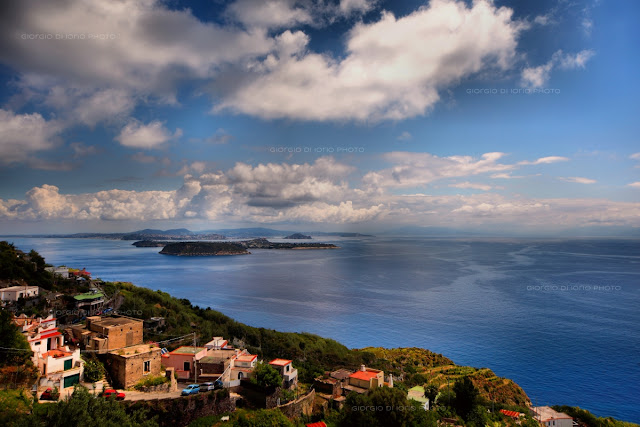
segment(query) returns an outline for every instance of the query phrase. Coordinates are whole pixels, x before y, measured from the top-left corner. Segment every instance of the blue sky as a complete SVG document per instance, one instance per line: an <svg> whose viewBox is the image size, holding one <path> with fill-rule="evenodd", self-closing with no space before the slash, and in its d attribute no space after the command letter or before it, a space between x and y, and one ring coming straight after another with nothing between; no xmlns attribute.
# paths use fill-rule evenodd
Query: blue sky
<svg viewBox="0 0 640 427"><path fill-rule="evenodd" d="M0 232L124 231L144 226L202 229L255 225L313 230L330 229L374 231L409 225L487 230L514 229L532 234L578 228L640 227L640 173L638 58L636 47L640 39L634 20L640 6L624 1L494 1L250 0L189 2L148 0L95 1L63 0L43 2L10 1L0 20Z"/></svg>

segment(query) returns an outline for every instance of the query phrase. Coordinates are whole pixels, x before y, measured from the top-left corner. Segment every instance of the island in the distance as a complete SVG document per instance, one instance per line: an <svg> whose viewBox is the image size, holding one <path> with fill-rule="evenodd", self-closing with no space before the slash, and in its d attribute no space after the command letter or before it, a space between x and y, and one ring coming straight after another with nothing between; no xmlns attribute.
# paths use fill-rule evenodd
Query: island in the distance
<svg viewBox="0 0 640 427"><path fill-rule="evenodd" d="M250 240L233 242L182 242L168 243L148 241L135 242L134 245L140 247L147 247L164 246L160 253L161 254L180 256L206 256L229 255L237 255L250 254L249 249L335 249L340 248L334 244L322 243L302 243L272 242L263 238Z"/></svg>
<svg viewBox="0 0 640 427"><path fill-rule="evenodd" d="M312 237L308 235L305 235L301 233L295 233L293 234L292 234L283 238L284 239L312 239Z"/></svg>

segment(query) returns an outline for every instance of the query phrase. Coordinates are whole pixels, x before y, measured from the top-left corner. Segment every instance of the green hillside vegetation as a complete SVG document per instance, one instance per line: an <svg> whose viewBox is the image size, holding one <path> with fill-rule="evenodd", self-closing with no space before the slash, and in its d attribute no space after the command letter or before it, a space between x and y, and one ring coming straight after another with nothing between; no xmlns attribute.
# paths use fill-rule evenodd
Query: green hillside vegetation
<svg viewBox="0 0 640 427"><path fill-rule="evenodd" d="M378 366L388 366L386 370L397 376L403 374L404 385L408 388L418 385L434 385L440 391L445 390L448 385L452 387L455 381L468 376L480 392L480 399L488 403L492 402L497 409L511 409L525 412L529 399L524 390L511 380L496 376L489 368L476 368L456 365L449 359L441 355L419 348L402 348L394 349L372 348L366 348L361 350L374 354L378 360Z"/></svg>
<svg viewBox="0 0 640 427"><path fill-rule="evenodd" d="M44 270L46 265L43 257L37 252L33 250L26 254L16 249L14 245L5 241L0 241L0 280L6 281L25 282L30 285L39 286L47 289L51 289L53 282L53 276L48 272Z"/></svg>
<svg viewBox="0 0 640 427"><path fill-rule="evenodd" d="M638 427L638 424L628 422L620 421L610 417L606 418L598 417L586 410L578 407L564 406L557 406L551 406L554 410L565 413L574 418L577 422L582 423L589 427Z"/></svg>

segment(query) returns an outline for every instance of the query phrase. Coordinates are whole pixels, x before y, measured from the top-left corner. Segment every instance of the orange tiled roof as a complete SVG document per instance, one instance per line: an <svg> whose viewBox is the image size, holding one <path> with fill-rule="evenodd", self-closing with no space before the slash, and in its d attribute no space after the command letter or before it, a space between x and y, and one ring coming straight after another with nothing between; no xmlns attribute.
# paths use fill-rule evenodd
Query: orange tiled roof
<svg viewBox="0 0 640 427"><path fill-rule="evenodd" d="M361 379L359 380L369 381L373 378L375 378L378 374L378 372L366 371L357 371L349 376L351 377L349 378Z"/></svg>
<svg viewBox="0 0 640 427"><path fill-rule="evenodd" d="M285 366L288 364L292 363L292 360L290 360L277 358L268 363L271 365L281 366Z"/></svg>

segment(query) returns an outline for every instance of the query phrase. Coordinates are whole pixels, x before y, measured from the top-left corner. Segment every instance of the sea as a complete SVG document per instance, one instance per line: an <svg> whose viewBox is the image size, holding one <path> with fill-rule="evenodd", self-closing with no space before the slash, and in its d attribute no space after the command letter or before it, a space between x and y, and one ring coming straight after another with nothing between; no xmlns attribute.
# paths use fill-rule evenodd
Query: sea
<svg viewBox="0 0 640 427"><path fill-rule="evenodd" d="M125 281L190 300L194 305L213 308L245 324L285 331L308 332L332 338L354 349L369 346L396 347L421 347L445 355L458 364L490 368L498 375L512 379L525 390L535 406L565 404L588 409L597 415L640 423L640 241L595 239L506 239L399 237L317 238L312 241L336 243L341 249L323 250L253 250L251 255L208 257L176 257L158 254L159 248L138 248L125 240L0 237L23 250L37 249L52 264L86 268L95 277L112 281Z"/></svg>

